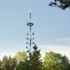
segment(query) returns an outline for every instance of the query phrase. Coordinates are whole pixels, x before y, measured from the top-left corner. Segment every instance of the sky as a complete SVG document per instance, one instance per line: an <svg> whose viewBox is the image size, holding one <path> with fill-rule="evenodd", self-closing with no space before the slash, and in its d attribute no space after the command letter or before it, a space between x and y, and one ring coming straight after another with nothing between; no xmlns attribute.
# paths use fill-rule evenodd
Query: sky
<svg viewBox="0 0 70 70"><path fill-rule="evenodd" d="M51 0L0 0L0 55L1 57L5 55L11 55L18 51L22 50L26 51L26 36L27 38L26 34L29 30L29 26L28 28L26 24L30 21L32 22L34 23L34 26L32 28L32 32L36 33L35 34L35 42L40 49L41 49L42 53L49 51L53 51L58 53L62 53L60 54L65 55L70 59L70 51L69 53L70 49L70 21L69 17L70 13L70 9L69 8L65 10L61 10L61 9L56 7L52 7L48 6L49 2L53 1ZM29 10L31 10L32 15L32 19L30 20L29 19Z"/></svg>

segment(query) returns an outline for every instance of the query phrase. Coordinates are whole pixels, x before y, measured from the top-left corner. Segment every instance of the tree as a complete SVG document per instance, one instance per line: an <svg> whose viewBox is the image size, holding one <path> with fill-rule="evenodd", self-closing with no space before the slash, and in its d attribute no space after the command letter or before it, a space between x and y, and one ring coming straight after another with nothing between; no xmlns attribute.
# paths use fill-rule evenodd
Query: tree
<svg viewBox="0 0 70 70"><path fill-rule="evenodd" d="M0 70L2 70L2 61L0 59Z"/></svg>
<svg viewBox="0 0 70 70"><path fill-rule="evenodd" d="M26 53L24 51L20 51L16 53L13 58L14 58L18 61L17 62L16 70L24 70L25 61L27 57Z"/></svg>
<svg viewBox="0 0 70 70"><path fill-rule="evenodd" d="M26 57L27 57L25 52L24 51L20 51L18 52L14 55L14 57L15 59L20 62L21 61L25 61Z"/></svg>
<svg viewBox="0 0 70 70"><path fill-rule="evenodd" d="M70 0L55 0L52 2L50 2L49 6L56 6L64 10L70 7Z"/></svg>
<svg viewBox="0 0 70 70"><path fill-rule="evenodd" d="M26 70L24 69L25 67L25 63L22 61L20 61L16 68L16 70Z"/></svg>
<svg viewBox="0 0 70 70"><path fill-rule="evenodd" d="M11 58L11 55L8 59L9 63L9 70L15 70L17 65L17 60L15 58Z"/></svg>
<svg viewBox="0 0 70 70"><path fill-rule="evenodd" d="M40 50L39 51L36 45L33 47L33 51L31 52L29 52L29 56L27 60L26 58L25 65L25 70L41 70L42 68L42 63L41 59Z"/></svg>
<svg viewBox="0 0 70 70"><path fill-rule="evenodd" d="M63 55L52 52L48 52L50 53L46 53L44 59L44 63L43 67L44 65L44 70L69 70L69 61L66 56L61 56Z"/></svg>
<svg viewBox="0 0 70 70"><path fill-rule="evenodd" d="M9 70L8 58L7 56L4 56L2 60L2 69L5 70Z"/></svg>
<svg viewBox="0 0 70 70"><path fill-rule="evenodd" d="M9 57L9 58L6 56L4 56L2 60L2 70L15 70L16 68L16 60L13 58Z"/></svg>

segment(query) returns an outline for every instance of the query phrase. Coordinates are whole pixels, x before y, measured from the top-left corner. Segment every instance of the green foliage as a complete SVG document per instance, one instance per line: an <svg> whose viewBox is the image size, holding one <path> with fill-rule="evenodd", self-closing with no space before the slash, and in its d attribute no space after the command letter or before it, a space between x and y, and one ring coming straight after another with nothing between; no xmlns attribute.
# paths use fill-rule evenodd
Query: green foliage
<svg viewBox="0 0 70 70"><path fill-rule="evenodd" d="M27 57L25 52L23 50L22 52L20 51L16 53L14 57L17 61L25 61L26 57Z"/></svg>
<svg viewBox="0 0 70 70"><path fill-rule="evenodd" d="M53 52L49 52L48 54L47 52L44 58L44 70L69 70L69 61L66 56L61 56L63 55L59 54Z"/></svg>
<svg viewBox="0 0 70 70"><path fill-rule="evenodd" d="M2 61L0 59L0 70L2 70Z"/></svg>
<svg viewBox="0 0 70 70"><path fill-rule="evenodd" d="M17 65L16 70L24 70L25 66L25 61L27 57L26 53L23 51L22 52L20 51L16 53L14 57L17 61Z"/></svg>
<svg viewBox="0 0 70 70"><path fill-rule="evenodd" d="M25 67L25 63L23 62L19 62L19 63L16 68L16 70L26 70L24 69Z"/></svg>
<svg viewBox="0 0 70 70"><path fill-rule="evenodd" d="M28 59L26 55L25 54L26 58L25 59L23 58L21 59L21 56L24 57L23 52L22 55L20 55L22 54L18 55L19 59L20 59L22 60L16 60L15 56L14 58L13 58L5 56L4 56L2 60L0 60L0 70L69 70L70 68L70 64L68 58L66 56L62 56L62 55L58 53L50 52L46 53L44 59L43 58L44 61L41 60L41 56L40 51L36 45L35 45L32 50L32 51L29 52Z"/></svg>
<svg viewBox="0 0 70 70"><path fill-rule="evenodd" d="M31 52L29 52L29 58L24 62L26 63L25 66L25 70L41 70L42 68L42 63L41 59L40 50L39 51L36 45L33 47L33 51Z"/></svg>
<svg viewBox="0 0 70 70"><path fill-rule="evenodd" d="M9 58L6 56L4 56L2 62L2 70L15 70L16 66L16 60L13 58L9 57Z"/></svg>
<svg viewBox="0 0 70 70"><path fill-rule="evenodd" d="M9 66L8 57L6 56L4 56L2 61L3 69L4 70L9 70Z"/></svg>
<svg viewBox="0 0 70 70"><path fill-rule="evenodd" d="M69 8L70 6L70 0L54 0L52 3L51 1L49 5L52 6L56 6L64 10L65 9Z"/></svg>

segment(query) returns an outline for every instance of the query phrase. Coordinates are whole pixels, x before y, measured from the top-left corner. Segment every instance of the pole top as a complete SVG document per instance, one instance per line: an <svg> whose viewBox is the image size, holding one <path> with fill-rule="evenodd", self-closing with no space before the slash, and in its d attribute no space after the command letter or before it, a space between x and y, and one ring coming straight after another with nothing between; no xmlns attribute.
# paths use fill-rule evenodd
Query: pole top
<svg viewBox="0 0 70 70"><path fill-rule="evenodd" d="M32 14L30 9L29 11L29 19L33 18L32 17ZM27 26L31 26L30 27L34 25L32 22L28 22L27 25Z"/></svg>
<svg viewBox="0 0 70 70"><path fill-rule="evenodd" d="M31 11L30 9L29 11L29 18L31 19L32 16Z"/></svg>

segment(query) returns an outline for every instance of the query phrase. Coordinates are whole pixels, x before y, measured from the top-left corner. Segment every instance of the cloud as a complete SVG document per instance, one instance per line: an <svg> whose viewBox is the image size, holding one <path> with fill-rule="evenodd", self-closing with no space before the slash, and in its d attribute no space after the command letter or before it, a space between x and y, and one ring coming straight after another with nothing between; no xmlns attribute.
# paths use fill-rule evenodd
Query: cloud
<svg viewBox="0 0 70 70"><path fill-rule="evenodd" d="M55 41L70 41L70 37L64 37L62 38L56 38Z"/></svg>
<svg viewBox="0 0 70 70"><path fill-rule="evenodd" d="M43 57L45 54L45 52L53 51L54 52L59 53L68 57L69 61L70 59L70 46L66 46L58 45L42 45L38 47L41 48L41 52Z"/></svg>

